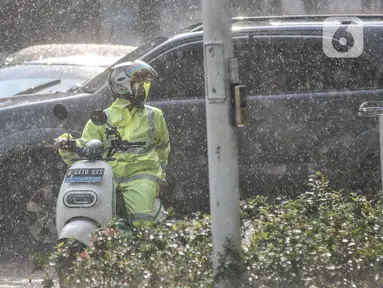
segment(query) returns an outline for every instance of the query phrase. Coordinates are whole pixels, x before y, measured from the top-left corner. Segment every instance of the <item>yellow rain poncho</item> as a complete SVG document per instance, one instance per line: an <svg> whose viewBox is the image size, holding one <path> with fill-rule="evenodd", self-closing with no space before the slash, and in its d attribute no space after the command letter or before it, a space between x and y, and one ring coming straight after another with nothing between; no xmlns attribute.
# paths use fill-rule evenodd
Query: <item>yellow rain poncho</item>
<svg viewBox="0 0 383 288"><path fill-rule="evenodd" d="M151 213L154 200L158 194L160 181L165 178L168 161L168 155L170 151L170 145L167 127L162 111L156 108L145 105L143 109L135 107L130 108L130 100L119 98L110 107L104 110L108 116L107 122L112 126L116 127L121 136L122 140L135 141L146 141L146 147L131 148L126 151L119 151L112 157L117 160L108 162L113 169L115 180L116 181L125 201L125 206L128 214L132 214L137 219ZM97 126L89 120L84 129L81 138L76 140L78 146L83 147L90 139L98 139L103 142L105 148L109 145L105 133L106 125L101 126ZM76 153L61 149L58 151L67 164L71 165L78 156ZM62 134L60 138L67 137L67 134ZM106 156L106 149L104 155Z"/></svg>

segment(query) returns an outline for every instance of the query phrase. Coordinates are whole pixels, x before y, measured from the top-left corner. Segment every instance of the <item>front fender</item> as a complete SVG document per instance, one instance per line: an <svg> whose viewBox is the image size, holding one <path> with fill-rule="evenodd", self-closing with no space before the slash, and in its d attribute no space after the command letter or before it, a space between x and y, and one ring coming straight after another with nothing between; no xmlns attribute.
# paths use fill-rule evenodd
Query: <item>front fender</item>
<svg viewBox="0 0 383 288"><path fill-rule="evenodd" d="M91 240L91 235L93 231L97 228L97 223L94 221L90 219L84 218L80 218L72 221L66 224L59 233L58 242L61 240L66 239L74 238L76 240L88 246L90 246Z"/></svg>
<svg viewBox="0 0 383 288"><path fill-rule="evenodd" d="M31 150L53 144L53 140L59 136L67 131L62 128L45 128L43 129L34 129L30 130L22 131L12 134L0 139L0 159L5 157L10 154L17 154L25 150ZM81 136L80 132L73 130L68 130L68 131L75 139Z"/></svg>

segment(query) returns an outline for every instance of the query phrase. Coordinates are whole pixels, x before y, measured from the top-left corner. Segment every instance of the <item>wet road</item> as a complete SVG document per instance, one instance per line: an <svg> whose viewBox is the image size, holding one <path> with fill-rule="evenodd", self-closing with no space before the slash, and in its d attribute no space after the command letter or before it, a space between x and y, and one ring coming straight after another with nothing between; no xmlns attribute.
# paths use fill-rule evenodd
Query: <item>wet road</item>
<svg viewBox="0 0 383 288"><path fill-rule="evenodd" d="M27 263L26 264L14 263L0 263L0 288L33 288L42 287L42 282L44 278L44 274L40 272L36 272L32 274L32 266ZM56 282L54 287L59 287Z"/></svg>

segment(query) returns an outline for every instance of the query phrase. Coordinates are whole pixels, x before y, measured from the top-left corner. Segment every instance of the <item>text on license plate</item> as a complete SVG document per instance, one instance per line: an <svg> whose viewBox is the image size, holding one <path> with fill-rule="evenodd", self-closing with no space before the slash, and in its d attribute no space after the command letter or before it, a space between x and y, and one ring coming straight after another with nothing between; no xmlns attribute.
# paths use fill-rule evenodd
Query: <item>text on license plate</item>
<svg viewBox="0 0 383 288"><path fill-rule="evenodd" d="M77 183L98 182L102 182L103 177L104 173L104 168L79 168L75 169L69 169L65 177L65 178L64 182L69 183Z"/></svg>

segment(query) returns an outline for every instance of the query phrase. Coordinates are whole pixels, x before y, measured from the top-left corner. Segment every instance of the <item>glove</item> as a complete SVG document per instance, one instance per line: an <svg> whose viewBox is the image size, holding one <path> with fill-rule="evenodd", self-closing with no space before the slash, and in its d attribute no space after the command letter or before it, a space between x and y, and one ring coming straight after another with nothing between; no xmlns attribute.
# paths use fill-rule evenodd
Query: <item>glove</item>
<svg viewBox="0 0 383 288"><path fill-rule="evenodd" d="M68 139L66 138L56 138L55 140L54 138L54 143L53 145L55 149L62 149L65 144L67 144Z"/></svg>

